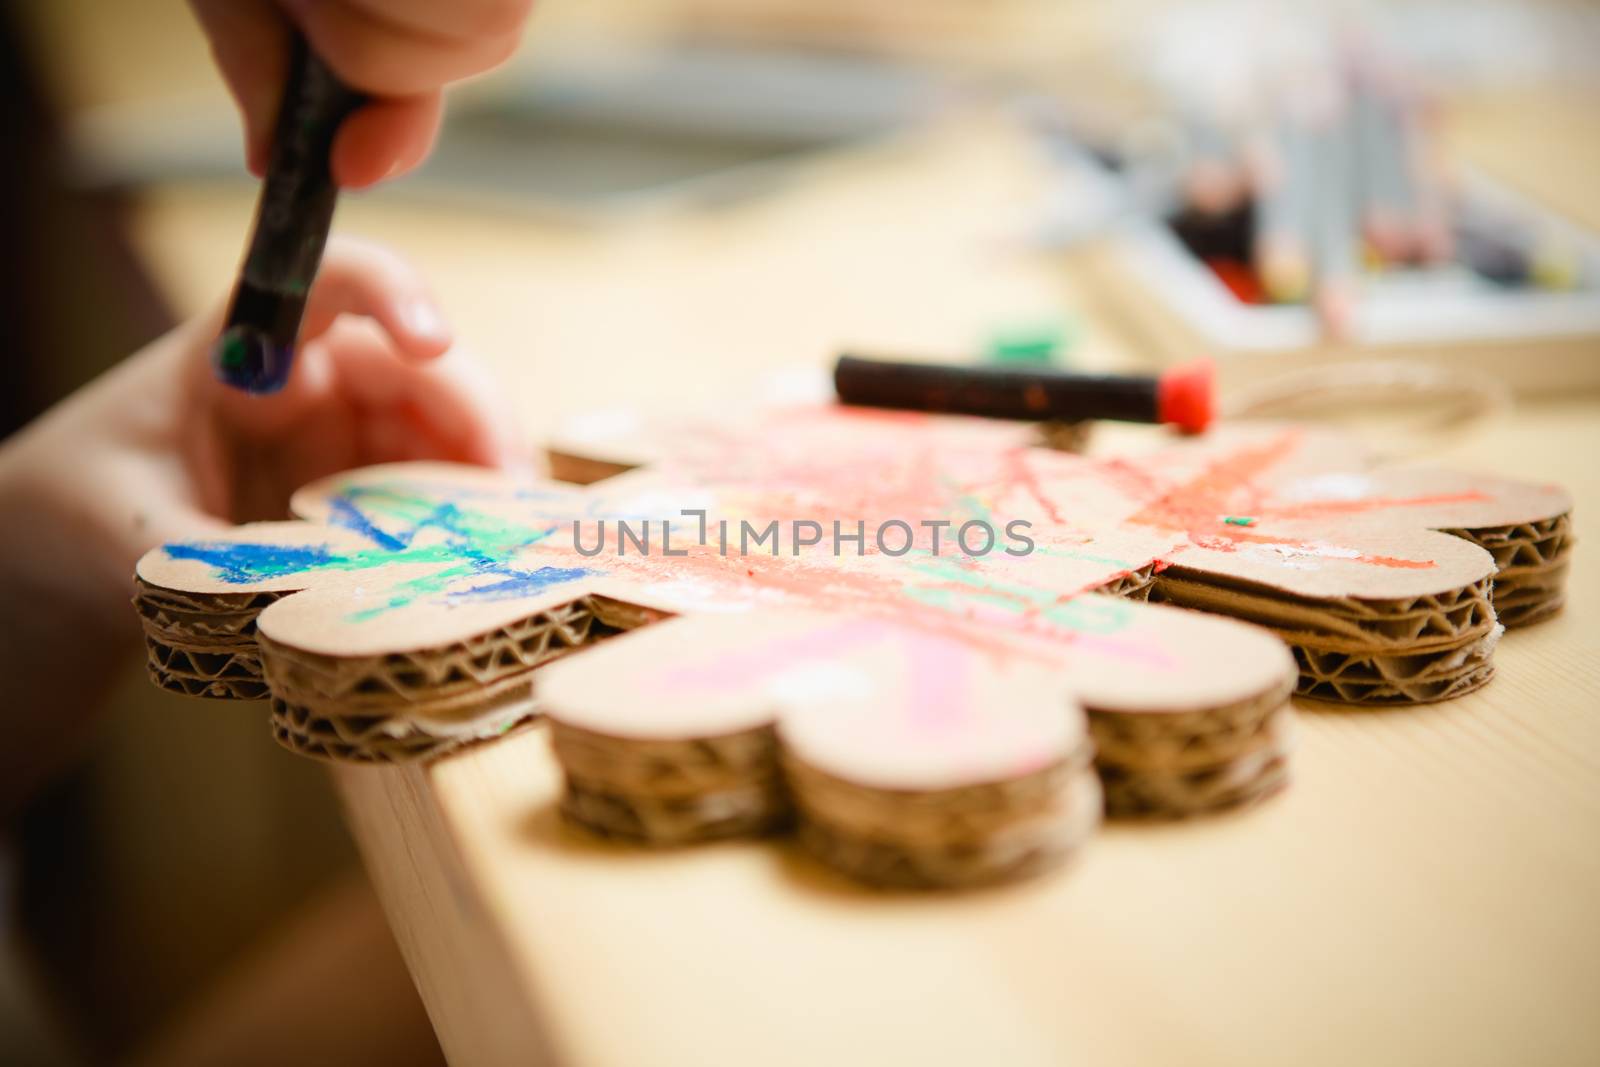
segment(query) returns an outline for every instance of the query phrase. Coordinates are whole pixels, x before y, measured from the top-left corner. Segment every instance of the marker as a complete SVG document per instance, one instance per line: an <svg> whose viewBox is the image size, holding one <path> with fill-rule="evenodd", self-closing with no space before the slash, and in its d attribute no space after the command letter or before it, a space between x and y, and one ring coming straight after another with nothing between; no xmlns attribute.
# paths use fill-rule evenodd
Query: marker
<svg viewBox="0 0 1600 1067"><path fill-rule="evenodd" d="M1068 420L1101 419L1173 425L1187 432L1201 432L1213 421L1213 364L1201 359L1153 376L1089 375L1033 366L925 364L867 358L846 354L839 357L834 376L836 391L843 404L1021 420Z"/></svg>
<svg viewBox="0 0 1600 1067"><path fill-rule="evenodd" d="M1548 234L1534 244L1531 280L1541 288L1555 290L1572 290L1582 286L1584 275L1583 263L1571 240L1562 235Z"/></svg>
<svg viewBox="0 0 1600 1067"><path fill-rule="evenodd" d="M280 390L288 380L306 300L320 263L336 206L337 190L330 173L329 156L333 139L343 119L363 103L366 97L346 87L296 34L268 169L259 196L253 231L222 333L210 351L213 368L220 381L253 394L268 394Z"/></svg>
<svg viewBox="0 0 1600 1067"><path fill-rule="evenodd" d="M1238 158L1232 138L1217 120L1191 114L1186 123L1186 150L1185 168L1181 183L1183 202L1187 208L1202 215L1215 216L1228 214L1247 201L1248 191L1244 166Z"/></svg>
<svg viewBox="0 0 1600 1067"><path fill-rule="evenodd" d="M1469 212L1463 212L1457 221L1454 236L1455 250L1461 262L1486 280L1506 287L1523 287L1530 283L1535 268L1527 235L1518 232L1514 224L1500 220L1476 217Z"/></svg>
<svg viewBox="0 0 1600 1067"><path fill-rule="evenodd" d="M1351 122L1342 106L1317 118L1311 132L1315 163L1314 180L1312 228L1315 257L1315 276L1313 302L1330 338L1346 339L1350 331L1355 302L1356 244L1359 239Z"/></svg>
<svg viewBox="0 0 1600 1067"><path fill-rule="evenodd" d="M1253 227L1254 241L1253 256L1262 289L1268 300L1277 303L1297 303L1306 300L1311 290L1312 268L1307 240L1312 205L1308 187L1315 180L1312 138L1300 120L1281 118L1275 137L1263 151L1255 201Z"/></svg>
<svg viewBox="0 0 1600 1067"><path fill-rule="evenodd" d="M1405 94L1396 74L1369 53L1360 53L1352 60L1351 103L1360 164L1358 175L1361 194L1361 228L1382 264L1410 264L1421 258L1417 179L1414 157L1417 134L1413 101Z"/></svg>
<svg viewBox="0 0 1600 1067"><path fill-rule="evenodd" d="M1243 261L1229 257L1217 256L1204 259L1205 264L1237 300L1247 305L1260 305L1266 302L1266 296L1254 271Z"/></svg>
<svg viewBox="0 0 1600 1067"><path fill-rule="evenodd" d="M1466 208L1454 219L1453 246L1459 261L1488 281L1507 287L1535 286L1543 289L1568 290L1578 287L1582 281L1582 264L1570 241L1555 233L1536 233L1529 224L1508 218L1501 218Z"/></svg>

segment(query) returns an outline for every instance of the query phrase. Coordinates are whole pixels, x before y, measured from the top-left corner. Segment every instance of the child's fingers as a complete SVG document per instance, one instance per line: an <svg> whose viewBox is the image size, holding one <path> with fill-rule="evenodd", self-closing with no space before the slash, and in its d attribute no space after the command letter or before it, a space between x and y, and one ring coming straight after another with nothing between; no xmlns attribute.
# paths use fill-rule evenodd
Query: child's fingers
<svg viewBox="0 0 1600 1067"><path fill-rule="evenodd" d="M189 0L209 39L214 57L245 119L247 166L260 177L265 170L288 62L288 26L278 6L269 0Z"/></svg>
<svg viewBox="0 0 1600 1067"><path fill-rule="evenodd" d="M342 327L328 346L338 393L360 411L363 419L388 419L398 413L441 446L438 457L526 472L530 465L517 422L484 368L458 350L426 365L402 363L373 331ZM397 454L414 456L414 446Z"/></svg>
<svg viewBox="0 0 1600 1067"><path fill-rule="evenodd" d="M289 380L280 392L265 396L248 395L217 382L208 355L223 322L222 310L182 327L177 345L190 365L191 382L213 397L219 413L231 427L257 437L277 434L336 391L333 354L346 332L335 325L342 318L353 328L357 319L366 319L373 342L394 365L435 359L450 346L450 331L421 277L402 259L379 246L337 237L331 241L308 303Z"/></svg>
<svg viewBox="0 0 1600 1067"><path fill-rule="evenodd" d="M342 123L334 143L331 158L332 173L338 185L349 188L363 188L414 169L427 157L438 133L442 115L442 94L435 92L414 96L374 100L361 107Z"/></svg>
<svg viewBox="0 0 1600 1067"><path fill-rule="evenodd" d="M379 5L364 6L342 0L287 0L287 5L319 55L349 84L366 92L386 96L406 96L437 91L450 82L489 70L510 56L520 41L520 24L468 36L452 37L414 27L390 15Z"/></svg>
<svg viewBox="0 0 1600 1067"><path fill-rule="evenodd" d="M217 413L233 432L255 439L269 439L289 432L307 413L325 404L336 390L328 337L323 337L299 344L288 381L282 390L268 395L249 394L216 381L208 366L206 387L213 395Z"/></svg>
<svg viewBox="0 0 1600 1067"><path fill-rule="evenodd" d="M445 352L453 341L450 327L420 274L403 259L378 245L337 237L329 242L320 272L310 294L300 335L302 344L325 333L340 315L354 315L374 319L391 338L400 357L415 361L433 359Z"/></svg>
<svg viewBox="0 0 1600 1067"><path fill-rule="evenodd" d="M172 500L169 489L166 495L157 495L165 486L153 485L149 494L133 499L132 504L141 521L129 538L132 547L141 553L152 546L186 540L201 540L218 537L231 529L230 522L201 510L195 503L185 500Z"/></svg>
<svg viewBox="0 0 1600 1067"><path fill-rule="evenodd" d="M455 0L447 5L440 5L437 0L342 0L351 6L373 12L417 31L460 40L518 34L533 6L532 0Z"/></svg>
<svg viewBox="0 0 1600 1067"><path fill-rule="evenodd" d="M485 365L463 349L457 348L432 368L449 381L449 393L456 402L469 407L482 415L475 446L486 462L520 476L532 477L533 473L532 457L522 421L507 401L505 387Z"/></svg>

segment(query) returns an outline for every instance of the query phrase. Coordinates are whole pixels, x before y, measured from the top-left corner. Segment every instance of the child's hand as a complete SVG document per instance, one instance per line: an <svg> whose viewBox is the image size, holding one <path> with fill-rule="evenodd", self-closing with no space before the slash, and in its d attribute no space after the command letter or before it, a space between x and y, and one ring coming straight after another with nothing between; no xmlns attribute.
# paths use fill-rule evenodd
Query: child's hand
<svg viewBox="0 0 1600 1067"><path fill-rule="evenodd" d="M399 259L375 247L334 240L312 292L293 373L284 392L266 398L242 394L214 380L207 355L222 320L221 310L181 326L67 399L0 446L0 609L11 632L0 646L0 670L14 689L3 719L15 760L0 757L0 814L13 785L20 790L44 764L75 718L91 711L117 657L138 634L128 601L137 557L160 542L206 535L237 521L286 518L289 493L310 480L351 467L398 460L443 459L525 470L529 462L513 423L482 369L451 347L448 327L416 274Z"/></svg>
<svg viewBox="0 0 1600 1067"><path fill-rule="evenodd" d="M375 97L343 124L333 148L332 172L339 185L361 187L410 170L424 160L437 134L442 114L442 90L450 83L494 68L516 49L533 0L241 0L190 0L245 120L248 165L257 176L264 172L287 66L290 22L306 35L313 49L348 84Z"/></svg>
<svg viewBox="0 0 1600 1067"><path fill-rule="evenodd" d="M482 369L451 347L449 329L420 279L403 261L376 246L335 239L331 243L310 299L290 382L281 393L261 398L223 386L212 374L207 353L220 328L220 310L177 328L61 404L5 446L0 486L26 481L35 504L79 516L122 584L138 555L160 541L186 537L233 522L287 518L287 498L298 486L327 474L367 464L412 459L440 459L525 469L527 462L511 420Z"/></svg>
<svg viewBox="0 0 1600 1067"><path fill-rule="evenodd" d="M192 489L202 512L239 521L285 517L288 495L309 481L351 467L402 460L437 459L503 467L527 474L528 458L513 419L486 371L462 351L452 351L448 325L419 277L403 261L377 246L338 240L331 245L308 303L295 364L287 388L271 397L254 396L223 386L214 377L203 352L219 330L215 319L202 324L199 339L179 338L187 407L177 415L187 432L183 444Z"/></svg>

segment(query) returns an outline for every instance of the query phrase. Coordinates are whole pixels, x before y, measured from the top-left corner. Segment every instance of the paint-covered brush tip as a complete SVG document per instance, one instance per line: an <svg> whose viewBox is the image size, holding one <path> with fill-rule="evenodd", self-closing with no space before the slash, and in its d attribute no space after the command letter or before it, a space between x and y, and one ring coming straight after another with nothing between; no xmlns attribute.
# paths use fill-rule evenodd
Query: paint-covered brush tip
<svg viewBox="0 0 1600 1067"><path fill-rule="evenodd" d="M287 382L294 354L292 346L278 345L264 332L249 326L236 325L225 331L211 348L211 362L216 377L225 384L255 394L270 394L281 390Z"/></svg>

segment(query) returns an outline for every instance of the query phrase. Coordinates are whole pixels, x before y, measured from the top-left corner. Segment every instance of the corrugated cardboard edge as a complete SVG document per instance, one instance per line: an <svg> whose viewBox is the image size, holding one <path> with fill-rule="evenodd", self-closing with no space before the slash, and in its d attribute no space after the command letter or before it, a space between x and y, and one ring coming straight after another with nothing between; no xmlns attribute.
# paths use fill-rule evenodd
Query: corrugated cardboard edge
<svg viewBox="0 0 1600 1067"><path fill-rule="evenodd" d="M945 840L908 840L897 836L858 830L847 820L810 812L802 799L798 834L803 847L822 863L858 881L881 888L918 890L971 888L1022 880L1053 871L1072 860L1094 834L1101 822L1103 804L1099 779L1089 770L1077 770L1059 778L1049 802L1001 829L977 838L957 837Z"/></svg>
<svg viewBox="0 0 1600 1067"><path fill-rule="evenodd" d="M305 756L358 762L395 762L435 758L474 742L501 736L536 716L530 672L541 665L614 632L597 620L588 598L579 598L503 628L435 649L373 656L333 657L302 651L258 634L264 676L273 697L273 734L282 745Z"/></svg>
<svg viewBox="0 0 1600 1067"><path fill-rule="evenodd" d="M775 732L769 723L721 736L676 740L631 739L609 736L555 720L551 724L552 747L566 774L562 811L570 819L600 834L661 846L761 833L787 822L791 811L779 775Z"/></svg>

